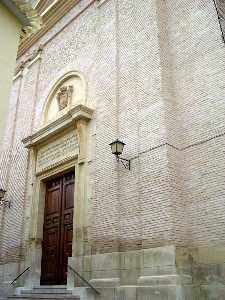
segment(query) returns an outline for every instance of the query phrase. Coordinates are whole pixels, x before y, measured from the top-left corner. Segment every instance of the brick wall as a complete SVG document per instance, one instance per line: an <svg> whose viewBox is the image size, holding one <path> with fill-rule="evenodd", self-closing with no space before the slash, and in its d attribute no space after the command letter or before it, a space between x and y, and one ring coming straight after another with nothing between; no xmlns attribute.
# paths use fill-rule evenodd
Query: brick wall
<svg viewBox="0 0 225 300"><path fill-rule="evenodd" d="M12 208L1 215L1 260L17 258L22 255L21 244L29 224L29 216L23 216L24 207L31 204L31 193L30 166L27 152L19 141L32 130L38 129L44 104L51 86L66 70L73 69L83 73L88 83L88 105L95 108L94 120L90 124L90 134L89 189L88 193L89 209L88 239L92 247L92 253L98 253L154 247L170 244L185 245L206 245L217 242L225 243L224 208L224 120L224 63L224 46L222 42L216 13L212 2L205 0L184 0L156 1L136 0L107 0L99 7L94 3L85 10L90 1L84 0L72 10L38 42L44 44L42 59L35 62L24 76L16 80L12 91L9 121L2 150L1 174L3 182L7 182L8 197L12 202ZM108 144L119 136L126 144L124 156L131 159L131 171L125 170L112 156ZM34 45L27 53L31 52L39 45ZM11 253L11 249L21 249L17 252ZM58 30L68 22L63 31Z"/></svg>

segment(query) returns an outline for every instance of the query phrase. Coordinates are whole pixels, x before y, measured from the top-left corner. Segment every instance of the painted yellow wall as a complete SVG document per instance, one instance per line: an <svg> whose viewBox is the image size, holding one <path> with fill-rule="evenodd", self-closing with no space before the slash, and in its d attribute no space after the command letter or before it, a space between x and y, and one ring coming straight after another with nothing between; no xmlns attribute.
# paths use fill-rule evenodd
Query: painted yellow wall
<svg viewBox="0 0 225 300"><path fill-rule="evenodd" d="M17 51L18 47L21 25L15 16L4 6L0 2L0 142L1 144L8 108L9 98L14 72L16 60Z"/></svg>

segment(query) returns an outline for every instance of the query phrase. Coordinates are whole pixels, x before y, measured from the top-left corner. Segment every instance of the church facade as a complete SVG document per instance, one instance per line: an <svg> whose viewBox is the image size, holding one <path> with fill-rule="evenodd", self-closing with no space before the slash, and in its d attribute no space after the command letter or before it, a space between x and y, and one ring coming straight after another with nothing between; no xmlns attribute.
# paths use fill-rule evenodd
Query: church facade
<svg viewBox="0 0 225 300"><path fill-rule="evenodd" d="M225 178L224 174L225 112L224 90L225 82L225 49L214 1L202 0L172 0L168 1L146 0L83 0L66 2L44 1L39 5L46 22L40 32L21 43L11 95L6 129L1 147L0 176L0 188L6 190L7 205L0 207L0 280L5 290L20 273L29 268L16 283L17 290L29 289L41 285L65 285L82 299L136 300L165 299L225 299ZM123 141L125 145L122 157L130 161L130 170L113 156L109 144L117 139ZM86 288L83 277L102 294L96 296L91 288Z"/></svg>

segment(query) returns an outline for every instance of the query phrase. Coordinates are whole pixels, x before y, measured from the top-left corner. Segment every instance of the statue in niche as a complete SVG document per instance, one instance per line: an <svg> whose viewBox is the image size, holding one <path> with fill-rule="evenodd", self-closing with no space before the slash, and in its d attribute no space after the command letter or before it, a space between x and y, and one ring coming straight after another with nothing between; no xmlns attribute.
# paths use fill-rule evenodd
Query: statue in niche
<svg viewBox="0 0 225 300"><path fill-rule="evenodd" d="M70 86L62 86L57 94L57 98L59 109L60 111L67 107L70 100L72 96L73 90L73 86L69 85Z"/></svg>

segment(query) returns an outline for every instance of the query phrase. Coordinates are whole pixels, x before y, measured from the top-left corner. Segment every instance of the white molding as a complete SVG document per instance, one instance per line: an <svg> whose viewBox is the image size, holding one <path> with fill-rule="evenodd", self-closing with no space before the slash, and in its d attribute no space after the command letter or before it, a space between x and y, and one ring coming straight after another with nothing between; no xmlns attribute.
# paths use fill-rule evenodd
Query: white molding
<svg viewBox="0 0 225 300"><path fill-rule="evenodd" d="M42 17L55 5L58 1L59 0L54 0L40 15Z"/></svg>
<svg viewBox="0 0 225 300"><path fill-rule="evenodd" d="M22 71L21 69L18 73L17 71L17 74L13 77L13 81L14 81L21 76L23 76Z"/></svg>
<svg viewBox="0 0 225 300"><path fill-rule="evenodd" d="M41 58L41 54L40 53L35 57L28 63L27 68L31 67L31 65L32 65L38 60Z"/></svg>
<svg viewBox="0 0 225 300"><path fill-rule="evenodd" d="M41 0L37 0L37 1L34 5L34 9L35 9Z"/></svg>
<svg viewBox="0 0 225 300"><path fill-rule="evenodd" d="M100 7L108 1L110 0L96 0L98 9Z"/></svg>
<svg viewBox="0 0 225 300"><path fill-rule="evenodd" d="M29 61L29 59L24 65L24 69L18 71L13 78L13 82L14 81L20 76L22 76L26 74L27 73L23 71L26 70L28 70L34 63L40 59L41 59L41 53L38 53L33 59Z"/></svg>

